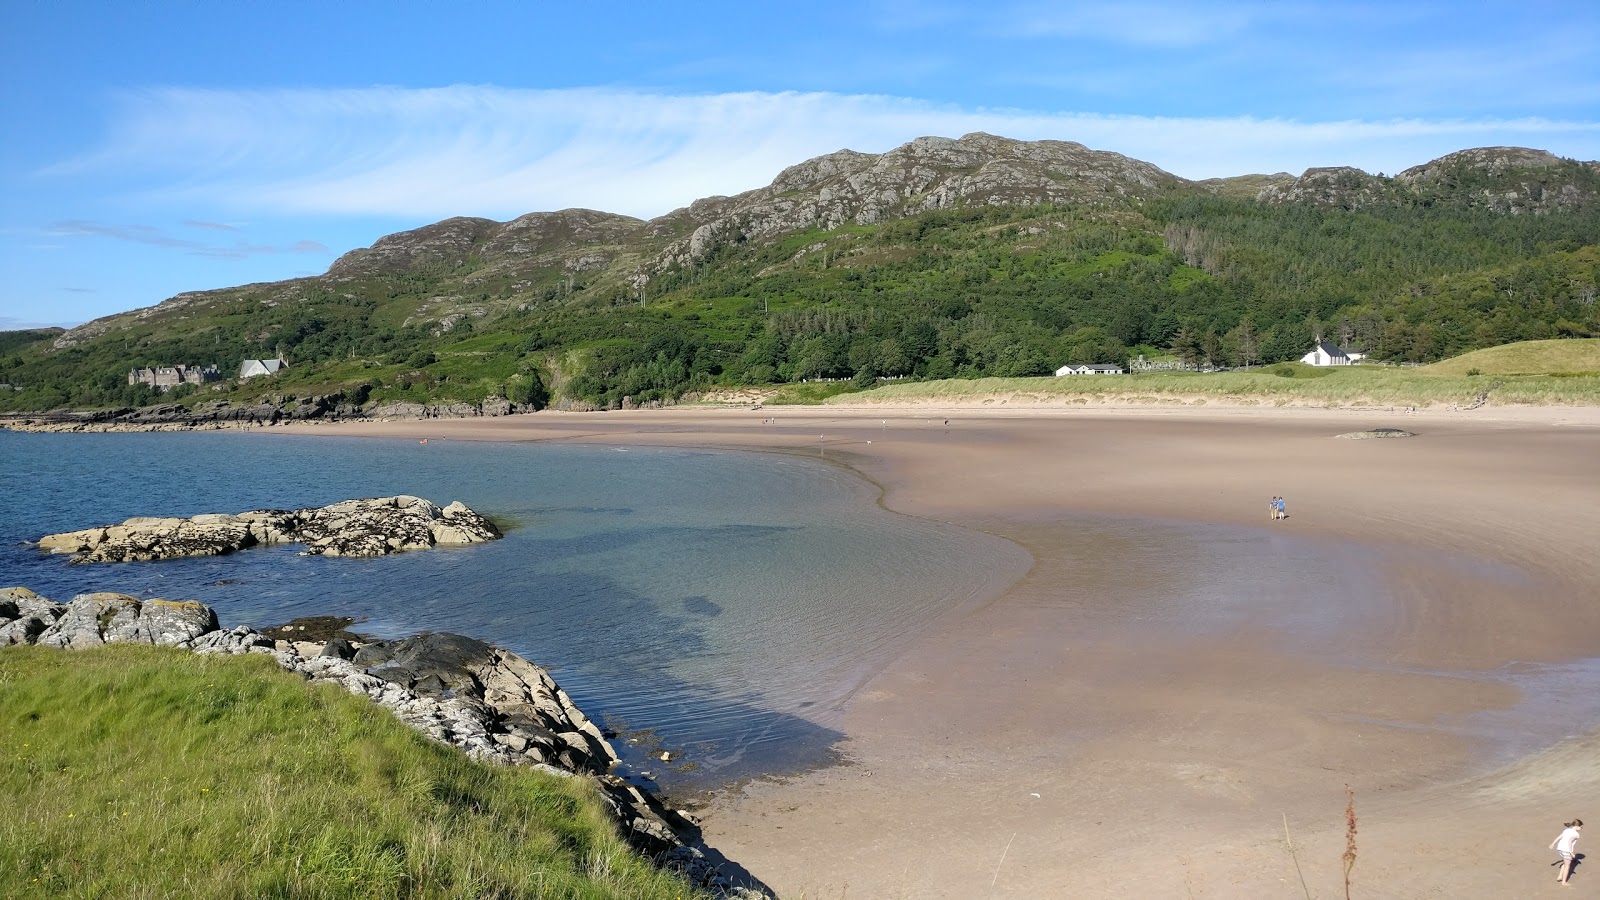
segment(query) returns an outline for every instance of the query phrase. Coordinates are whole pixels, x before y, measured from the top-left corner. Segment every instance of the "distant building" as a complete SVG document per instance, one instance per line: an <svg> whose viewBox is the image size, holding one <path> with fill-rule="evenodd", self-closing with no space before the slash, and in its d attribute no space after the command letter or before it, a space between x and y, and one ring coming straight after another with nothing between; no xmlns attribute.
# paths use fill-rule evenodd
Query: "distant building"
<svg viewBox="0 0 1600 900"><path fill-rule="evenodd" d="M257 377L275 375L282 369L287 367L287 363L281 359L275 358L273 359L246 359L241 364L238 378L242 380Z"/></svg>
<svg viewBox="0 0 1600 900"><path fill-rule="evenodd" d="M220 370L214 365L206 367L178 365L169 367L137 368L130 370L128 377L128 385L144 384L163 391L185 384L197 385L221 380Z"/></svg>
<svg viewBox="0 0 1600 900"><path fill-rule="evenodd" d="M1090 364L1088 365L1066 365L1056 370L1054 374L1058 377L1073 375L1119 375L1125 373L1121 366L1109 364Z"/></svg>
<svg viewBox="0 0 1600 900"><path fill-rule="evenodd" d="M1301 358L1301 362L1318 367L1350 365L1364 358L1364 353L1353 353L1325 342L1318 342L1313 349Z"/></svg>

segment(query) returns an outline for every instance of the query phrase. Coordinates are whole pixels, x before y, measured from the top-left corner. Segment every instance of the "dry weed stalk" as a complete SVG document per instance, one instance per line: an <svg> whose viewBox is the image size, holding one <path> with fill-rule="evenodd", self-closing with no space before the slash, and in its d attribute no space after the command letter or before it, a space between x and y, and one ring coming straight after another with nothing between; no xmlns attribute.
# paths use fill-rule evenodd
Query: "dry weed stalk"
<svg viewBox="0 0 1600 900"><path fill-rule="evenodd" d="M1311 900L1309 889L1306 884L1304 878L1291 838L1286 813L1283 813L1283 821L1285 833L1286 845L1289 852L1294 863L1299 880L1307 900Z"/></svg>
<svg viewBox="0 0 1600 900"><path fill-rule="evenodd" d="M1354 807L1354 797L1352 789L1346 783L1345 790L1347 797L1347 807L1345 811L1346 825L1346 847L1343 857L1345 898L1350 900L1350 874L1357 860L1357 819Z"/></svg>

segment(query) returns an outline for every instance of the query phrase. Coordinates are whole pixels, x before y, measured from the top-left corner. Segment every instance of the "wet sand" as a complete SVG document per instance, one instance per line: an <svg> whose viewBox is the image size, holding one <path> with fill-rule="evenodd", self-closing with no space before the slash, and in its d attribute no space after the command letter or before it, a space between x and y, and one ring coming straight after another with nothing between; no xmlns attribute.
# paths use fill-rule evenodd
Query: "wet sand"
<svg viewBox="0 0 1600 900"><path fill-rule="evenodd" d="M1471 413L1244 409L775 409L679 410L298 427L306 432L441 439L560 440L750 448L819 455L875 480L889 509L979 529L1015 541L1033 554L1034 568L993 601L946 616L858 691L843 712L847 764L782 782L759 782L719 798L704 813L708 841L786 897L1304 897L1284 836L1285 816L1309 893L1323 898L1343 891L1345 784L1354 789L1360 825L1353 897L1511 897L1558 890L1546 847L1565 819L1590 814L1600 789L1600 715L1586 705L1596 668L1562 669L1600 655L1600 409L1480 410ZM1250 572L1227 573L1241 596L1212 606L1174 603L1238 535L1316 560L1306 577L1335 572L1378 586L1347 593L1251 584ZM1334 434L1377 427L1405 427L1421 436L1403 440L1335 440ZM1600 895L1600 867L1578 867L1570 893ZM1290 519L1268 522L1267 498L1285 495ZM1559 691L1571 702L1538 704Z"/></svg>

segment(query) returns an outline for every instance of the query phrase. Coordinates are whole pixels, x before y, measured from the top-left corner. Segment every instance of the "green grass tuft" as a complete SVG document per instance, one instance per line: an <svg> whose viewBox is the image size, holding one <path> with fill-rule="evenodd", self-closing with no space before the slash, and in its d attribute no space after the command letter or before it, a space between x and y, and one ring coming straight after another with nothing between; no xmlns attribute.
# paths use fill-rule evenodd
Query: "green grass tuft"
<svg viewBox="0 0 1600 900"><path fill-rule="evenodd" d="M310 685L263 657L202 656L178 650L120 645L82 652L19 646L0 650L0 787L7 813L0 820L0 883L9 897L600 898L680 898L700 895L629 850L604 814L588 781L472 762L460 752L429 742L373 703L325 685Z"/></svg>

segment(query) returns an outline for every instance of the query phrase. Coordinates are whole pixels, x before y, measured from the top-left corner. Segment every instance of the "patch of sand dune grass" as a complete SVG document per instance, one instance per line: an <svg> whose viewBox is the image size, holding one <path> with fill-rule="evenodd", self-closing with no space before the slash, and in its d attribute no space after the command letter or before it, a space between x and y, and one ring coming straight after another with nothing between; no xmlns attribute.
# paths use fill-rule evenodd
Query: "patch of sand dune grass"
<svg viewBox="0 0 1600 900"><path fill-rule="evenodd" d="M1209 373L1164 372L1109 376L998 378L897 383L828 400L837 404L912 403L971 405L1004 400L1009 405L1048 404L1197 404L1207 402L1256 405L1350 407L1373 406L1462 406L1472 404L1487 393L1488 404L1571 405L1600 405L1600 375L1499 377L1431 374L1420 369L1383 366L1360 366L1314 369L1294 362L1250 370Z"/></svg>
<svg viewBox="0 0 1600 900"><path fill-rule="evenodd" d="M263 657L204 656L173 649L116 645L82 652L20 646L0 649L0 793L0 882L7 897L600 898L679 898L700 896L626 847L605 815L589 781L473 762L456 750L429 742L376 705L326 685L310 685Z"/></svg>
<svg viewBox="0 0 1600 900"><path fill-rule="evenodd" d="M1472 352L1423 367L1419 370L1430 375L1465 375L1473 371L1486 375L1566 374L1577 373L1600 374L1600 338L1516 342Z"/></svg>

